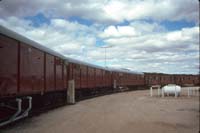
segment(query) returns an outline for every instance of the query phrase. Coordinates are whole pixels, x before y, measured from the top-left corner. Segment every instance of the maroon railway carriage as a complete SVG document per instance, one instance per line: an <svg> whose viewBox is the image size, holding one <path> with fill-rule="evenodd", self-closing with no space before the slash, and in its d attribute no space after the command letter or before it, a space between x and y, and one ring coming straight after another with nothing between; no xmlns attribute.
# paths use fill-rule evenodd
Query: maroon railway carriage
<svg viewBox="0 0 200 133"><path fill-rule="evenodd" d="M193 85L196 86L194 85L199 85L200 84L199 81L199 75L190 75L182 74L180 75L174 75L175 84L181 85L182 86Z"/></svg>
<svg viewBox="0 0 200 133"><path fill-rule="evenodd" d="M21 109L19 108L15 115L19 115L22 117L27 116L27 115L31 108L43 107L44 105L48 105L50 104L55 105L61 101L66 101L66 95L68 76L67 72L68 70L67 66L64 63L64 58L63 56L28 39L5 28L0 25L0 59L1 63L0 68L0 104L1 102L0 111L0 121L5 118L6 119L5 111L9 110L12 106L16 106L20 107L24 110L23 115ZM17 103L13 103L16 99Z"/></svg>
<svg viewBox="0 0 200 133"><path fill-rule="evenodd" d="M193 85L196 86L194 85L199 85L199 75L194 75L178 74L170 74L154 73L145 73L145 84L149 86L155 85L159 85L163 86L167 84L176 84L182 86L191 85L189 86Z"/></svg>
<svg viewBox="0 0 200 133"><path fill-rule="evenodd" d="M105 68L97 66L83 62L72 59L68 59L69 69L68 67L69 73L69 80L70 80L74 79L75 83L75 88L76 98L79 99L90 96L99 94L100 93L105 93L112 90L113 83L112 78L112 73L110 70L106 70Z"/></svg>
<svg viewBox="0 0 200 133"><path fill-rule="evenodd" d="M145 84L144 75L143 73L131 71L126 69L113 69L113 82L115 79L116 83L116 87L119 88L132 90L133 89L144 88Z"/></svg>
<svg viewBox="0 0 200 133"><path fill-rule="evenodd" d="M145 73L145 84L149 86L155 85L159 85L160 84L160 80L161 78L159 74L153 73Z"/></svg>
<svg viewBox="0 0 200 133"><path fill-rule="evenodd" d="M97 93L106 92L112 90L113 83L112 78L112 71L104 68L89 64L62 56L62 55L39 44L24 37L1 26L0 27L0 61L1 59L0 71L0 122L5 116L5 110L7 110L7 107L12 107L11 103L17 99L17 102L12 106L20 106L23 108L27 109L25 112L30 110L30 108L40 108L45 107L49 105L57 105L60 103L65 103L67 100L67 96L68 80L75 80L75 92L78 98L84 96L92 95Z"/></svg>
<svg viewBox="0 0 200 133"><path fill-rule="evenodd" d="M175 80L173 75L160 73L145 73L145 83L150 86L153 85L159 85L163 86L169 84L175 84Z"/></svg>
<svg viewBox="0 0 200 133"><path fill-rule="evenodd" d="M83 97L92 96L105 93L118 91L121 88L137 88L145 85L164 84L172 83L181 84L184 82L199 84L199 77L194 75L187 76L185 75L150 74L146 74L134 72L128 70L110 69L97 66L90 64L65 57L60 54L41 45L24 37L1 26L0 27L0 127L15 120L28 116L29 111L40 108L52 106L57 106L66 103L67 101L68 82L74 79L75 87L75 95L77 99L81 99ZM9 116L15 116L11 120Z"/></svg>
<svg viewBox="0 0 200 133"><path fill-rule="evenodd" d="M58 91L65 91L67 87L67 67L64 63L63 56L28 39L24 37L6 29L1 26L0 43L0 57L1 61L0 70L0 98L8 98L16 96L20 96L38 94L42 95L47 92Z"/></svg>
<svg viewBox="0 0 200 133"><path fill-rule="evenodd" d="M191 77L189 77L193 79L194 86L195 85L196 85L200 86L200 75L194 75Z"/></svg>
<svg viewBox="0 0 200 133"><path fill-rule="evenodd" d="M42 97L48 93L57 94L54 92L58 92L58 96L47 96L47 97L55 99L51 101L57 100L62 95L66 96L67 89L69 80L75 80L75 88L78 90L92 89L97 88L107 88L112 87L112 72L101 67L74 60L63 56L58 53L43 46L22 36L7 29L1 26L0 43L0 57L1 61L0 70L0 97L1 101L5 99L14 98L23 96L27 96L38 95ZM41 104L41 99L37 97L33 101L39 100Z"/></svg>

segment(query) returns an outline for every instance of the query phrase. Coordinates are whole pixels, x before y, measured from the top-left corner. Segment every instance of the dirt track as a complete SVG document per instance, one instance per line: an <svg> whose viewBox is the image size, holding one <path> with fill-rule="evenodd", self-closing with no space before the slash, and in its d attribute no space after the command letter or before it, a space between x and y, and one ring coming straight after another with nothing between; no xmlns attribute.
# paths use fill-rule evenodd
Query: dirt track
<svg viewBox="0 0 200 133"><path fill-rule="evenodd" d="M197 96L188 98L187 96L182 96L178 98L170 97L161 98L157 97L149 97L149 91L135 91L133 92L127 92L104 96L99 97L79 102L77 104L63 107L55 109L35 117L26 119L20 122L1 131L0 132L7 133L147 133L198 133L199 129L199 101Z"/></svg>

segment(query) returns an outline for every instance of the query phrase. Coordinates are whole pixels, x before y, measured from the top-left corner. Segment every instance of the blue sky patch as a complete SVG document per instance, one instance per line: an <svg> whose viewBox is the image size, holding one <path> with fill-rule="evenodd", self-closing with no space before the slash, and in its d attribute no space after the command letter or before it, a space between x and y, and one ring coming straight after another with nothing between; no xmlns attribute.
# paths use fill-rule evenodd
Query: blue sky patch
<svg viewBox="0 0 200 133"><path fill-rule="evenodd" d="M25 20L29 20L32 21L34 27L38 27L42 25L43 24L50 24L50 19L49 19L41 13L36 14L38 15L32 16L28 16L24 17Z"/></svg>
<svg viewBox="0 0 200 133"><path fill-rule="evenodd" d="M99 47L104 46L105 45L104 41L98 38L97 38L96 42L96 46Z"/></svg>
<svg viewBox="0 0 200 133"><path fill-rule="evenodd" d="M131 23L129 21L125 20L124 21L115 25L116 26L127 26Z"/></svg>
<svg viewBox="0 0 200 133"><path fill-rule="evenodd" d="M73 16L69 18L68 21L74 22L74 21L79 23L80 24L86 25L89 26L93 24L93 21L81 18L76 16Z"/></svg>
<svg viewBox="0 0 200 133"><path fill-rule="evenodd" d="M170 21L163 21L159 24L163 26L170 31L179 30L181 30L183 28L190 27L194 27L195 26L195 22L188 22L184 20L180 20L182 21L172 21L174 22Z"/></svg>

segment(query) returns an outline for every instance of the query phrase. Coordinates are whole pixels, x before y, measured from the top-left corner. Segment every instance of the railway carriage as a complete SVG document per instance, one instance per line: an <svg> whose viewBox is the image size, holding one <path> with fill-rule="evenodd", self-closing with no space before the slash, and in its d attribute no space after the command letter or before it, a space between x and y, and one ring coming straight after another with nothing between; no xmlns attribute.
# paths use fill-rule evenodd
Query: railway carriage
<svg viewBox="0 0 200 133"><path fill-rule="evenodd" d="M181 86L194 85L192 86L199 85L199 75L193 75L189 74L191 75L181 74L172 74L156 73L145 73L145 84L149 86L155 85L159 85L163 86L169 84L176 84Z"/></svg>
<svg viewBox="0 0 200 133"><path fill-rule="evenodd" d="M158 84L162 85L172 83L182 85L185 83L190 84L199 85L199 75L175 75L151 73L139 73L124 69L116 69L106 68L87 63L66 57L33 41L1 26L0 27L0 127L14 121L28 116L29 112L48 107L53 107L67 103L67 94L69 81L73 80L75 84L75 94L76 100L87 97L128 90L134 90L144 88L147 86Z"/></svg>

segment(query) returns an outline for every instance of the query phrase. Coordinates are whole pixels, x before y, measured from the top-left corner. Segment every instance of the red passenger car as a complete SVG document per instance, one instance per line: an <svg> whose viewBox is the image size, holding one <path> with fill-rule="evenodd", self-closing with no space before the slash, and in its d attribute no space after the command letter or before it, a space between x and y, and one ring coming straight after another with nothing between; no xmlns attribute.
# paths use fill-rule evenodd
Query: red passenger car
<svg viewBox="0 0 200 133"><path fill-rule="evenodd" d="M118 91L122 88L125 88L129 90L137 89L145 86L158 84L163 85L171 83L182 85L185 83L199 85L199 75L175 75L152 73L139 73L124 69L111 69L98 66L68 58L35 42L24 37L1 26L0 27L0 127L8 123L27 116L30 110L35 110L47 107L52 107L67 103L67 93L71 84L68 84L69 81L73 80L75 84L75 94L76 98L81 99L89 96L93 96ZM16 116L9 119L6 117L11 115ZM18 107L18 110L11 110L13 107ZM27 109L23 112L20 108ZM16 100L16 104L12 103Z"/></svg>
<svg viewBox="0 0 200 133"><path fill-rule="evenodd" d="M0 58L1 62L0 69L0 101L1 105L0 109L5 108L11 106L9 101L16 100L16 106L18 106L18 110L15 115L19 117L14 119L26 117L31 108L43 107L45 105L55 105L61 101L66 101L67 81L67 68L64 63L65 57L43 46L24 37L1 26L0 27ZM21 114L21 108L26 108L25 112ZM0 124L0 126L5 124L6 122L15 121L13 119ZM0 116L2 116L1 113L6 114L0 110ZM27 99L29 104L23 104L27 102Z"/></svg>

